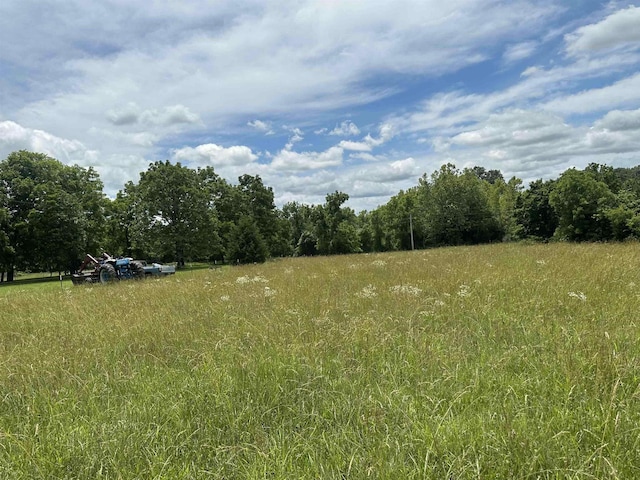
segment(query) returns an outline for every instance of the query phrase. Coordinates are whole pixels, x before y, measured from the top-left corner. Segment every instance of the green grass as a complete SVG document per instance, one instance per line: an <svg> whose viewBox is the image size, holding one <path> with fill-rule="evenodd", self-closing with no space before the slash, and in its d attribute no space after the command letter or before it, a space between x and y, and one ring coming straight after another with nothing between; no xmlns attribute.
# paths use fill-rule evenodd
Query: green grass
<svg viewBox="0 0 640 480"><path fill-rule="evenodd" d="M183 272L167 279L72 288L71 283L0 289L0 479L117 478L437 478L640 478L640 250L637 244L605 245L498 245L389 254L283 260L263 265Z"/></svg>

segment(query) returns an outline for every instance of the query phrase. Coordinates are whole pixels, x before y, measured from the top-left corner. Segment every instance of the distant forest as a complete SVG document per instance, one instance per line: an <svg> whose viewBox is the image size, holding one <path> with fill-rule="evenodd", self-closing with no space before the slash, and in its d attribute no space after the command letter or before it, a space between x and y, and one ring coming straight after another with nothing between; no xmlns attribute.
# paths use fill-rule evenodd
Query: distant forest
<svg viewBox="0 0 640 480"><path fill-rule="evenodd" d="M166 161L152 163L135 184L129 181L113 200L105 196L101 180L95 169L69 166L38 152L16 151L0 162L0 281L13 281L15 271L40 272L74 272L87 252L183 264L190 261L241 263L261 262L274 257L378 252L520 240L617 241L640 237L640 166L622 169L593 163L583 170L569 169L553 180L536 180L526 188L518 177L505 180L500 171L477 167L460 170L450 163L419 179L417 185L396 195L375 210L357 213L344 205L350 195L338 191L328 194L324 204L312 205L290 202L277 209L272 188L265 185L259 176L242 175L234 186L216 174L212 167L193 169Z"/></svg>

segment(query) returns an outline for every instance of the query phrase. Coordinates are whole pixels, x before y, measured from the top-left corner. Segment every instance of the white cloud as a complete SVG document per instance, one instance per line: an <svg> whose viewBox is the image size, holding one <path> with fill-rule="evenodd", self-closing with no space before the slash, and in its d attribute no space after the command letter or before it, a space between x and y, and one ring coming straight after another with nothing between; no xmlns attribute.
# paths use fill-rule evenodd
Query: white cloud
<svg viewBox="0 0 640 480"><path fill-rule="evenodd" d="M258 157L253 153L249 147L243 146L234 146L226 148L215 144L204 144L196 147L186 147L172 151L172 157L175 161L188 162L197 166L210 165L218 167L227 166L245 166L255 161Z"/></svg>
<svg viewBox="0 0 640 480"><path fill-rule="evenodd" d="M373 138L369 133L361 142L347 141L342 140L339 144L339 147L347 150L365 152L371 151L374 147L378 147L389 141L395 135L394 128L391 124L385 123L379 127L379 138Z"/></svg>
<svg viewBox="0 0 640 480"><path fill-rule="evenodd" d="M567 95L545 103L542 107L551 111L567 114L577 113L581 114L600 111L612 108L640 104L640 73L630 76L605 87L589 89L575 94Z"/></svg>
<svg viewBox="0 0 640 480"><path fill-rule="evenodd" d="M507 46L505 51L503 55L503 61L507 63L511 63L519 61L529 57L535 52L538 47L538 42L529 41Z"/></svg>
<svg viewBox="0 0 640 480"><path fill-rule="evenodd" d="M118 109L112 109L107 112L107 119L114 125L120 126L125 125L131 125L139 123L152 126L156 125L165 126L169 126L177 124L195 124L201 122L200 118L183 105L175 105L158 109L151 109L143 110L134 102L129 102L128 104Z"/></svg>
<svg viewBox="0 0 640 480"><path fill-rule="evenodd" d="M353 122L349 121L344 121L329 132L329 135L340 136L344 137L349 136L354 136L360 134L360 130Z"/></svg>
<svg viewBox="0 0 640 480"><path fill-rule="evenodd" d="M247 122L247 125L261 132L265 133L265 135L270 135L274 133L271 126L270 122L266 122L256 119L256 120Z"/></svg>
<svg viewBox="0 0 640 480"><path fill-rule="evenodd" d="M415 172L432 171L442 162L455 161L459 166L481 164L512 174L549 176L568 165L591 160L627 162L637 147L640 88L637 6L613 12L616 3L608 3L609 16L565 2L547 1L407 0L370 3L311 0L276 2L249 0L213 2L152 2L151 6L117 0L106 0L98 5L73 0L46 3L47 16L32 2L3 2L0 37L0 64L12 66L0 76L0 148L8 152L19 148L44 149L56 158L98 167L110 194L147 167L151 160L169 158L199 165L212 165L229 180L243 173L260 174L279 198L322 199L324 194L339 189L351 194L361 205L415 184ZM465 68L486 60L503 68L494 72L496 91L480 90ZM307 137L302 131L337 135L336 146L327 145L328 138ZM286 145L274 145L282 124L289 124ZM360 124L381 126L368 133L346 118L356 118ZM281 148L275 156L255 153ZM37 17L38 33L29 28ZM440 91L433 90L434 85L451 85ZM583 125L571 125L578 114ZM249 147L243 135L258 143ZM557 23L571 15L572 23ZM274 134L268 139L254 133ZM271 162L257 162L259 155Z"/></svg>
<svg viewBox="0 0 640 480"><path fill-rule="evenodd" d="M9 153L19 150L27 150L45 154L57 159L65 163L70 164L76 163L83 166L91 165L97 158L97 152L86 148L80 141L61 138L41 130L26 128L12 121L2 121L0 124L0 159L5 158Z"/></svg>
<svg viewBox="0 0 640 480"><path fill-rule="evenodd" d="M335 167L341 165L343 161L343 149L339 147L334 146L323 152L303 152L299 153L285 149L281 150L273 159L271 165L275 170L292 171L301 171L331 167Z"/></svg>
<svg viewBox="0 0 640 480"><path fill-rule="evenodd" d="M364 169L358 171L358 175L362 181L389 183L410 179L416 179L419 175L417 162L411 157L403 160L399 160L388 163L383 163Z"/></svg>
<svg viewBox="0 0 640 480"><path fill-rule="evenodd" d="M601 129L612 131L617 131L640 130L640 109L627 111L614 110L609 112L601 119L595 122L594 127Z"/></svg>
<svg viewBox="0 0 640 480"><path fill-rule="evenodd" d="M288 131L292 134L290 137L288 142L285 147L285 150L290 150L293 148L294 144L299 142L303 140L304 136L303 131L296 127L291 127L284 125L282 128Z"/></svg>
<svg viewBox="0 0 640 480"><path fill-rule="evenodd" d="M358 142L343 140L337 145L341 148L347 150L365 152L371 151L372 149L371 145L365 142Z"/></svg>
<svg viewBox="0 0 640 480"><path fill-rule="evenodd" d="M634 44L636 48L640 47L640 7L631 6L626 9L619 10L597 23L584 26L572 33L565 36L566 46L567 52L571 55L576 55L582 53L586 53Z"/></svg>

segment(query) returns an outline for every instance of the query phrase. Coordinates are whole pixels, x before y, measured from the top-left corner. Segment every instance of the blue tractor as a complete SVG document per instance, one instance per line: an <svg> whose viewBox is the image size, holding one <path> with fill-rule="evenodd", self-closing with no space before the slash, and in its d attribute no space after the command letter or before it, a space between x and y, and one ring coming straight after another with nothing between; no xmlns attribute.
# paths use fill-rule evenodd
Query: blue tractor
<svg viewBox="0 0 640 480"><path fill-rule="evenodd" d="M108 283L116 280L133 279L144 279L146 274L143 263L129 258L114 258L104 252L103 255L98 259L88 254L76 273L72 275L72 281L74 284L93 283ZM90 265L94 266L93 271L85 273L82 271Z"/></svg>

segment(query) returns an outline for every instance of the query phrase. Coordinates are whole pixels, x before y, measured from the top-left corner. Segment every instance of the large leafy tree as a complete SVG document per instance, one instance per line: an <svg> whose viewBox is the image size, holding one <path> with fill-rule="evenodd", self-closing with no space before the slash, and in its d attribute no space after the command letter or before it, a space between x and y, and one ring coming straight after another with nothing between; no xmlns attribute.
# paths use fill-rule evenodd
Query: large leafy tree
<svg viewBox="0 0 640 480"><path fill-rule="evenodd" d="M488 190L485 186L486 181L481 179L472 170L458 171L453 164L447 164L432 174L430 180L423 179L426 226L429 243L436 245L448 245L471 244L494 241L502 238L503 233L500 227L498 220L490 208Z"/></svg>
<svg viewBox="0 0 640 480"><path fill-rule="evenodd" d="M405 191L400 191L397 195L393 196L385 206L384 211L385 228L388 233L388 241L390 249L397 250L409 250L414 246L424 246L424 219L421 214L419 189L415 187Z"/></svg>
<svg viewBox="0 0 640 480"><path fill-rule="evenodd" d="M105 198L102 192L102 185L96 172L92 168L86 169L76 166L68 166L44 154L25 151L18 151L10 154L0 165L0 183L2 187L5 216L3 231L8 240L9 247L5 249L5 267L8 272L8 280L12 279L14 269L61 271L72 270L86 251L93 251L102 241Z"/></svg>
<svg viewBox="0 0 640 480"><path fill-rule="evenodd" d="M558 216L559 221L556 236L572 241L607 240L611 235L611 223L604 213L615 204L615 197L605 182L597 179L591 171L579 171L575 169L569 169L561 175L550 194L549 201Z"/></svg>
<svg viewBox="0 0 640 480"><path fill-rule="evenodd" d="M279 213L275 205L273 189L264 185L261 176L241 175L237 189L240 193L240 197L244 206L243 211L253 218L255 224L266 245L269 256L283 256L292 254L291 241L292 230L289 222L285 216Z"/></svg>
<svg viewBox="0 0 640 480"><path fill-rule="evenodd" d="M217 230L217 220L211 208L209 190L205 188L198 172L180 164L173 164L168 161L162 162L158 161L149 165L148 171L141 173L139 183L129 189L133 199L133 207L132 244L154 258L176 261L181 266L186 260L207 259L214 255L220 246Z"/></svg>
<svg viewBox="0 0 640 480"><path fill-rule="evenodd" d="M317 240L317 251L321 254L338 254L357 253L361 251L357 226L357 218L354 211L350 208L341 206L349 199L349 195L343 192L337 191L327 195L325 204L316 206L313 211L312 218L314 225L314 234Z"/></svg>

